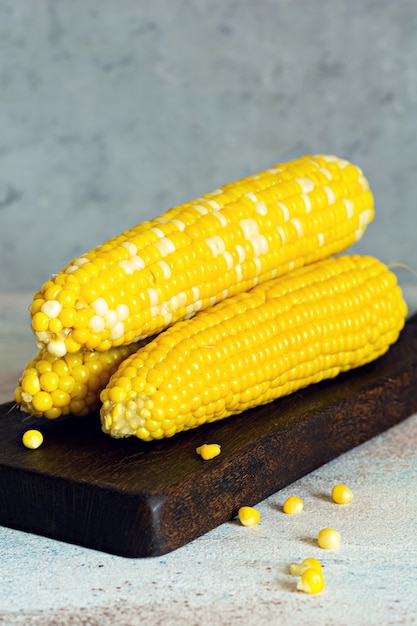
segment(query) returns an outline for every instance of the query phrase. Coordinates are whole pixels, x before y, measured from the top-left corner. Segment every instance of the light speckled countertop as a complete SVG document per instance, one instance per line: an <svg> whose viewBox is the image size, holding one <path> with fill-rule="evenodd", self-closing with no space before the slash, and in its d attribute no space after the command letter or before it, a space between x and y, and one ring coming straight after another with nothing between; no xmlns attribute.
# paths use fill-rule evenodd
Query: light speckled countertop
<svg viewBox="0 0 417 626"><path fill-rule="evenodd" d="M246 528L232 521L168 555L146 559L127 559L0 527L1 565L0 624L10 626L17 624L113 626L144 624L151 626L158 624L192 626L206 623L233 625L243 623L260 625L272 623L336 625L351 624L364 625L415 624L417 620L417 414L392 429L335 460L260 503L261 522L257 527ZM19 371L36 352L28 323L27 309L30 294L0 294L0 402L10 401ZM321 560L325 568L326 588L319 596L309 596L296 591L296 579L288 574L289 564L313 555ZM342 545L338 551L323 551L316 546L315 535L323 526L335 526L342 534ZM328 497L334 482L347 482L354 491L354 500L347 506L336 506ZM287 516L281 512L282 502L292 493L303 498L305 506L301 515Z"/></svg>

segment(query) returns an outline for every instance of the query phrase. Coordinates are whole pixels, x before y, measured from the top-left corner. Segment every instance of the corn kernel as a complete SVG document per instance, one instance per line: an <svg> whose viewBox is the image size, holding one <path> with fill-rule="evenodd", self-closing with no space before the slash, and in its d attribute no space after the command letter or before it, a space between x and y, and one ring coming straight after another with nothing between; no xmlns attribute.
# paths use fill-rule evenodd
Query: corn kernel
<svg viewBox="0 0 417 626"><path fill-rule="evenodd" d="M40 311L36 312L32 319L32 326L34 331L37 332L42 332L47 330L49 326L49 317L43 312L39 310Z"/></svg>
<svg viewBox="0 0 417 626"><path fill-rule="evenodd" d="M62 304L63 308L60 314L61 321L63 321L61 317L63 309L71 309L75 305L76 299L76 293L72 290L68 289L64 289L59 292L56 297L56 300Z"/></svg>
<svg viewBox="0 0 417 626"><path fill-rule="evenodd" d="M50 300L46 299L44 303L41 307L41 312L45 313L50 319L57 318L62 308L62 306L59 302L54 299Z"/></svg>
<svg viewBox="0 0 417 626"><path fill-rule="evenodd" d="M85 403L83 398L79 399L80 398L76 398L71 400L69 408L70 408L70 413L74 415L81 416L82 416L86 415L89 411Z"/></svg>
<svg viewBox="0 0 417 626"><path fill-rule="evenodd" d="M75 366L72 370L72 375L75 381L76 382L85 383L89 378L89 372L88 368L84 365L79 365Z"/></svg>
<svg viewBox="0 0 417 626"><path fill-rule="evenodd" d="M330 528L323 528L318 534L318 544L321 548L330 550L339 548L341 541L341 537L340 533L336 529Z"/></svg>
<svg viewBox="0 0 417 626"><path fill-rule="evenodd" d="M71 307L64 307L61 311L58 319L60 320L63 326L70 328L74 322L76 318L76 314L75 310Z"/></svg>
<svg viewBox="0 0 417 626"><path fill-rule="evenodd" d="M32 399L32 405L35 412L40 413L44 412L52 407L52 401L51 397L49 393L45 391L40 391L34 395Z"/></svg>
<svg viewBox="0 0 417 626"><path fill-rule="evenodd" d="M62 375L60 379L58 389L69 394L71 393L74 388L75 384L75 381L72 375Z"/></svg>
<svg viewBox="0 0 417 626"><path fill-rule="evenodd" d="M79 344L82 345L86 343L88 339L90 334L90 330L86 328L75 328L72 333L72 339Z"/></svg>
<svg viewBox="0 0 417 626"><path fill-rule="evenodd" d="M109 390L109 394L108 394L110 402L123 402L126 398L126 392L123 388L119 387L111 387Z"/></svg>
<svg viewBox="0 0 417 626"><path fill-rule="evenodd" d="M81 382L77 382L75 381L73 389L71 394L72 398L76 399L77 400L81 400L85 398L88 394L88 388L86 384Z"/></svg>
<svg viewBox="0 0 417 626"><path fill-rule="evenodd" d="M301 575L301 577L297 585L297 589L305 593L310 594L315 594L319 593L324 589L325 583L324 578L322 572L314 568L307 568Z"/></svg>
<svg viewBox="0 0 417 626"><path fill-rule="evenodd" d="M65 391L60 389L55 390L51 392L51 397L53 404L54 408L61 408L66 406L69 405L70 401L71 401L71 397L69 393Z"/></svg>
<svg viewBox="0 0 417 626"><path fill-rule="evenodd" d="M66 353L67 349L64 341L60 339L51 339L48 344L48 351L52 356L57 357L62 357Z"/></svg>
<svg viewBox="0 0 417 626"><path fill-rule="evenodd" d="M74 319L73 326L77 329L83 329L87 327L89 319L87 313L82 309L80 309L76 311L75 321Z"/></svg>
<svg viewBox="0 0 417 626"><path fill-rule="evenodd" d="M92 333L91 333L85 345L86 349L89 350L95 350L100 343L101 343L101 338L98 334Z"/></svg>
<svg viewBox="0 0 417 626"><path fill-rule="evenodd" d="M35 293L35 295L30 307L30 313L33 317L37 312L39 312L44 302L44 298L37 298Z"/></svg>
<svg viewBox="0 0 417 626"><path fill-rule="evenodd" d="M43 374L44 372L48 372L52 370L52 366L51 362L46 359L40 359L36 364L36 368L39 374Z"/></svg>
<svg viewBox="0 0 417 626"><path fill-rule="evenodd" d="M58 294L61 290L61 286L57 284L53 284L51 280L51 286L48 287L45 292L45 300L55 300Z"/></svg>
<svg viewBox="0 0 417 626"><path fill-rule="evenodd" d="M39 379L40 385L42 390L49 392L55 391L58 387L59 383L59 378L58 374L52 371L46 371L40 375Z"/></svg>
<svg viewBox="0 0 417 626"><path fill-rule="evenodd" d="M22 377L22 391L32 396L39 392L40 388L39 378L36 374L34 375L30 375Z"/></svg>
<svg viewBox="0 0 417 626"><path fill-rule="evenodd" d="M65 340L65 347L68 354L71 354L76 353L80 350L81 346L81 344L80 344L74 340L71 336L67 336Z"/></svg>
<svg viewBox="0 0 417 626"><path fill-rule="evenodd" d="M50 420L56 419L61 416L62 412L60 408L58 407L52 406L51 408L44 411L43 416L48 419L52 419Z"/></svg>
<svg viewBox="0 0 417 626"><path fill-rule="evenodd" d="M260 520L260 513L256 508L248 506L241 506L238 511L238 518L242 525L246 526L250 526L257 525Z"/></svg>
<svg viewBox="0 0 417 626"><path fill-rule="evenodd" d="M346 504L350 502L353 498L353 494L350 488L345 484L336 484L332 489L332 498L335 503L340 504Z"/></svg>
<svg viewBox="0 0 417 626"><path fill-rule="evenodd" d="M22 437L22 441L24 446L30 449L36 449L42 445L43 441L43 434L39 431L34 429L30 429L25 432Z"/></svg>
<svg viewBox="0 0 417 626"><path fill-rule="evenodd" d="M301 563L295 564L290 564L290 574L297 576L301 576L305 570L310 569L315 569L320 572L322 571L322 566L319 560L313 557L306 557Z"/></svg>
<svg viewBox="0 0 417 626"><path fill-rule="evenodd" d="M49 322L49 331L54 334L60 333L59 332L63 329L63 325L62 321L58 318L52 318Z"/></svg>
<svg viewBox="0 0 417 626"><path fill-rule="evenodd" d="M68 375L70 373L70 369L67 363L62 359L58 359L52 363L52 371L54 372L60 377Z"/></svg>
<svg viewBox="0 0 417 626"><path fill-rule="evenodd" d="M293 514L300 513L303 509L303 505L304 507L303 501L299 498L295 496L289 496L283 505L283 512L287 514Z"/></svg>
<svg viewBox="0 0 417 626"><path fill-rule="evenodd" d="M204 460L210 460L219 455L221 451L221 446L218 444L204 444L196 448L196 453L200 455Z"/></svg>

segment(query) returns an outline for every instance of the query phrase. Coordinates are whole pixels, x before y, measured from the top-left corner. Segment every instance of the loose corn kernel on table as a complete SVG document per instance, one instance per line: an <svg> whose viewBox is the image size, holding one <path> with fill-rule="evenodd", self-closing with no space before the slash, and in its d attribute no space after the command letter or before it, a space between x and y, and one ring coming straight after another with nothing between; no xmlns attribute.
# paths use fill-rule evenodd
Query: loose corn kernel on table
<svg viewBox="0 0 417 626"><path fill-rule="evenodd" d="M258 525L246 527L235 521L225 524L181 548L164 556L145 559L128 559L1 527L0 538L3 577L0 596L0 622L10 626L17 624L140 624L201 624L209 618L212 623L234 625L244 622L259 625L272 623L367 624L416 623L417 605L416 563L417 559L417 480L417 413L383 434L347 453L256 505L262 517ZM36 351L28 322L27 308L31 294L0 294L0 404L10 400L21 368ZM290 564L301 562L306 556L321 560L326 586L320 594L312 596L296 590L298 579L290 574ZM317 545L317 534L324 527L336 528L342 535L339 550L322 550ZM353 490L353 500L346 506L332 502L331 491L335 483L346 483ZM305 505L300 513L287 516L282 510L283 503L291 494L300 497Z"/></svg>

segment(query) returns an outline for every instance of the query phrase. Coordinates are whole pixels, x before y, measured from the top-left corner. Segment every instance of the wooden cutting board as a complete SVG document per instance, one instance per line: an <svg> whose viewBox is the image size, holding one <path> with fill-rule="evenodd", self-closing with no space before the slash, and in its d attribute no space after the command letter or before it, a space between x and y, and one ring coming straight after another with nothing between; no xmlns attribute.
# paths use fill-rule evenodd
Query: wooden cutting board
<svg viewBox="0 0 417 626"><path fill-rule="evenodd" d="M321 383L265 406L228 419L187 432L165 441L145 443L135 439L113 440L101 432L98 415L53 421L25 416L10 403L0 406L0 524L91 548L129 557L143 557L161 555L179 547L234 517L240 505L253 505L316 468L401 421L417 411L417 315L408 322L398 341L385 356L373 363L327 382ZM27 450L21 443L21 435L29 427L40 428L44 434L44 444L38 450ZM221 443L222 455L204 462L195 452L195 448L205 442Z"/></svg>

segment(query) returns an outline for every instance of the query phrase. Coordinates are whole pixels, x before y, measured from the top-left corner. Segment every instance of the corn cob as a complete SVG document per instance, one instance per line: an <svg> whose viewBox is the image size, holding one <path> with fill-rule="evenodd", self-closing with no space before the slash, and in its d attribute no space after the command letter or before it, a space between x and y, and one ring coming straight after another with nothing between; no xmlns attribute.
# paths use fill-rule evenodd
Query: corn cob
<svg viewBox="0 0 417 626"><path fill-rule="evenodd" d="M254 287L251 291L237 295L168 329L123 362L101 394L101 419L103 431L114 437L135 436L144 440L159 439L269 402L313 383L334 377L339 373L367 363L382 355L397 338L404 323L407 309L395 276L384 264L369 256L346 255L320 261Z"/></svg>
<svg viewBox="0 0 417 626"><path fill-rule="evenodd" d="M131 354L138 349L139 344L109 349L105 352L85 351L75 354L68 354L63 357L55 357L43 348L39 352L37 356L28 363L21 376L14 395L15 400L22 410L33 415L54 419L70 413L75 416L83 416L97 409L100 404L99 395L120 363Z"/></svg>
<svg viewBox="0 0 417 626"><path fill-rule="evenodd" d="M128 344L158 333L174 323L237 293L247 291L257 284L293 269L342 251L360 239L367 225L373 218L373 196L360 169L337 157L317 155L304 157L227 185L191 202L180 205L149 221L142 223L75 259L60 272L45 283L35 295L31 307L31 322L39 347L45 345L50 353L59 356L85 349L104 351L111 347Z"/></svg>

